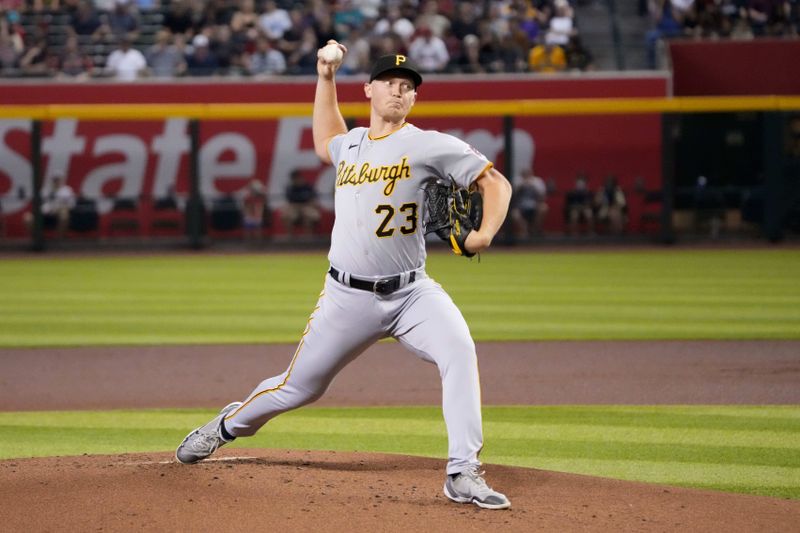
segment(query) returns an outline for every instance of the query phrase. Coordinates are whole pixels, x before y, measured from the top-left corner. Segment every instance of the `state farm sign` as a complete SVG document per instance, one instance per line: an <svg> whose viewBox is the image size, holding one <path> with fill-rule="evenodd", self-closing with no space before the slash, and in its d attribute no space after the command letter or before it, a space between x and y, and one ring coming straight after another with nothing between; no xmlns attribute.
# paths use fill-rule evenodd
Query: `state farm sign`
<svg viewBox="0 0 800 533"><path fill-rule="evenodd" d="M190 144L188 120L179 118L155 122L93 122L62 119L44 125L41 144L43 176L46 182L56 175L66 176L69 184L80 194L89 198L163 196L171 189L184 194L188 193L188 176ZM317 187L324 201L329 201L333 191L334 170L321 165L313 149L310 118L288 118L279 120L257 121L206 121L201 124L199 155L200 193L207 198L240 191L252 177L266 183L274 204L280 205L291 170L300 169L316 177ZM3 200L3 213L10 214L26 208L31 195L32 171L30 160L30 142L31 122L27 120L0 120L0 196ZM470 143L494 160L503 152L503 134L498 130L454 128L450 131ZM517 131L514 138L520 166L529 165L533 155L533 139L527 132Z"/></svg>

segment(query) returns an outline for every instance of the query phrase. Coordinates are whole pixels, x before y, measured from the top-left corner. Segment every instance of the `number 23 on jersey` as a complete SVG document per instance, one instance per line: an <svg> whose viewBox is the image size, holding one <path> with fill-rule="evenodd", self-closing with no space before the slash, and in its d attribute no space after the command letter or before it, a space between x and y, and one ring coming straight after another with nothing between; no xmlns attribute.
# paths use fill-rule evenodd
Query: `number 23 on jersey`
<svg viewBox="0 0 800 533"><path fill-rule="evenodd" d="M401 205L398 211L405 217L399 227L392 226L392 222L397 210L391 204L380 204L375 209L375 213L383 217L382 218L375 232L379 238L391 237L395 234L395 230L399 230L402 235L409 235L416 232L418 224L418 207L417 203L412 202Z"/></svg>

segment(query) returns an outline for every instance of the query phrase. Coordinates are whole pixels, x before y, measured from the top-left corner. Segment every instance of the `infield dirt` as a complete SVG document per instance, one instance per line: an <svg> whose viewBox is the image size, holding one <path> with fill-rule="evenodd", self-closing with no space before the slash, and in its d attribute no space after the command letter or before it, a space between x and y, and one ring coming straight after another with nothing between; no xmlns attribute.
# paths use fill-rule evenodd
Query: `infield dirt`
<svg viewBox="0 0 800 533"><path fill-rule="evenodd" d="M171 453L19 459L0 462L0 522L8 531L410 531L796 531L800 520L800 501L696 490L486 464L487 480L512 499L511 511L489 511L449 502L442 494L444 460L375 454L271 450L223 449L210 461L190 466L177 464ZM620 342L484 343L478 346L485 404L785 404L800 404L800 343L793 341L704 342L672 341L668 342ZM0 350L0 404L3 410L163 407L217 407L247 394L260 379L282 371L294 347L279 346L207 346ZM329 405L399 405L439 403L440 385L435 369L417 360L395 343L378 344L342 372L321 404Z"/></svg>

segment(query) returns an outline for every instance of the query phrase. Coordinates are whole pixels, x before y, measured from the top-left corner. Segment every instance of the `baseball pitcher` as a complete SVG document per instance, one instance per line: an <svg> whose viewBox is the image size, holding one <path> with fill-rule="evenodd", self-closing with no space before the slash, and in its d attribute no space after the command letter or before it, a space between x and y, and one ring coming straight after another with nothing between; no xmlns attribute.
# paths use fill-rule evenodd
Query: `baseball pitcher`
<svg viewBox="0 0 800 533"><path fill-rule="evenodd" d="M254 433L275 416L319 399L338 372L379 339L393 337L423 360L437 365L443 388L443 411L449 443L444 492L449 499L490 509L509 509L510 499L486 485L478 456L483 444L480 388L476 350L464 317L443 288L425 273L425 233L435 232L457 255L469 257L487 248L506 217L511 191L508 180L481 154L460 139L439 132L422 130L406 121L423 80L416 66L402 54L378 58L363 89L371 107L369 127L358 127L348 131L338 106L335 78L342 54L322 53L318 52L318 78L313 110L313 138L317 155L336 169L335 218L329 254L330 267L318 301L286 371L259 384L244 401L229 404L212 421L190 433L176 450L177 459L184 464L200 461L228 442ZM344 46L330 40L331 45L346 53Z"/></svg>

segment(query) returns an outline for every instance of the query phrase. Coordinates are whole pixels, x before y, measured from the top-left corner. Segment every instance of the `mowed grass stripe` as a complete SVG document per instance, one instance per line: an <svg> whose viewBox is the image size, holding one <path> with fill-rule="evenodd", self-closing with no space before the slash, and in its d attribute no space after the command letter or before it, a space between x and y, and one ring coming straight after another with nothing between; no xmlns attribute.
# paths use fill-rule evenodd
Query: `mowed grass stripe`
<svg viewBox="0 0 800 533"><path fill-rule="evenodd" d="M728 447L646 446L631 446L623 441L595 446L588 442L571 443L567 441L552 442L531 440L505 439L487 429L487 437L492 440L482 456L485 461L545 468L545 464L561 464L591 461L598 463L618 462L630 464L684 463L694 465L768 466L787 475L784 486L800 485L797 450L787 450L779 454L771 449L752 449ZM149 428L130 428L123 431L111 431L106 428L44 427L0 425L1 432L16 432L18 439L3 446L4 457L14 458L50 454L43 448L49 445L47 441L54 438L60 440L55 455L71 455L88 452L80 444L91 438L91 453L128 453L140 451L158 451L164 449L164 436L171 436L170 445L179 443L186 432ZM446 453L447 442L445 433L404 433L399 437L389 431L377 432L309 432L291 431L284 428L273 428L268 435L261 434L254 438L236 442L238 447L308 448L342 450L357 449L436 456ZM723 460L697 460L703 456L716 457ZM325 442L327 447L320 447L319 442Z"/></svg>
<svg viewBox="0 0 800 533"><path fill-rule="evenodd" d="M598 432L603 433L614 427L634 434L641 428L680 430L682 435L686 435L688 430L712 431L717 430L750 431L762 434L769 432L800 434L800 410L799 406L783 405L754 406L750 405L724 406L681 405L673 406L562 405L558 406L483 406L484 424L496 424L503 432L514 431L514 427L534 427L538 429L549 427L567 428L577 426L584 428L599 427ZM84 426L90 423L105 427L120 428L131 427L164 428L196 425L207 420L209 410L204 409L157 409L151 410L73 411L49 411L24 413L0 411L0 424L10 424L44 426L61 426L65 424ZM405 428L415 424L426 424L430 427L439 426L443 420L440 408L420 406L368 407L351 407L345 408L312 406L297 410L277 418L272 424L285 420L296 420L300 426L318 424L350 427L354 424L386 425L386 421L402 421Z"/></svg>
<svg viewBox="0 0 800 533"><path fill-rule="evenodd" d="M563 406L555 407L519 407L484 407L485 448L481 458L488 463L500 463L627 479L692 486L723 487L727 490L800 498L800 406L628 407ZM0 458L40 455L69 455L172 450L189 430L207 421L215 412L208 410L157 410L141 411L0 413ZM233 446L370 451L446 458L448 440L439 407L389 408L307 408L277 417L255 437L237 441Z"/></svg>
<svg viewBox="0 0 800 533"><path fill-rule="evenodd" d="M532 457L525 461L512 462L512 458L497 456L497 463L581 474L587 474L602 477L689 487L694 487L796 499L800 498L800 469L739 465L717 465L664 462L632 461L607 461L577 458L568 460L552 459L544 457Z"/></svg>
<svg viewBox="0 0 800 533"><path fill-rule="evenodd" d="M485 421L484 426L485 431L511 441L537 443L541 445L546 442L567 442L601 446L621 444L632 447L639 445L654 446L669 445L674 442L676 433L682 445L721 448L736 446L772 450L776 453L786 450L797 450L800 445L792 442L799 436L796 431L771 429L758 431L689 429L681 426L674 426L667 429L618 427L608 425L542 424L506 423ZM352 432L377 434L383 431L394 434L391 421L402 427L403 434L414 435L433 435L439 433L444 436L444 427L441 421L384 418L380 419L351 417L345 418L332 418L321 416L312 418L284 417L270 424L272 428L277 427L284 433L307 433L309 427L315 427L318 434L331 434ZM15 417L12 422L2 424L19 429L32 427L60 429L66 427L63 418L49 424L36 416L28 423ZM80 426L90 428L127 429L131 424L130 417L120 416L103 423L98 420L92 425ZM153 426L149 424L140 424L136 427L151 429L170 429L168 425ZM203 423L202 419L197 419L196 425Z"/></svg>
<svg viewBox="0 0 800 533"><path fill-rule="evenodd" d="M666 249L594 252L508 252L493 249L478 261L464 261L444 253L431 253L427 272L444 286L463 311L477 340L598 339L800 339L800 250L679 250ZM327 264L324 252L309 254L76 258L40 257L0 261L0 292L4 299L0 319L0 346L42 346L108 344L296 342L323 286Z"/></svg>

